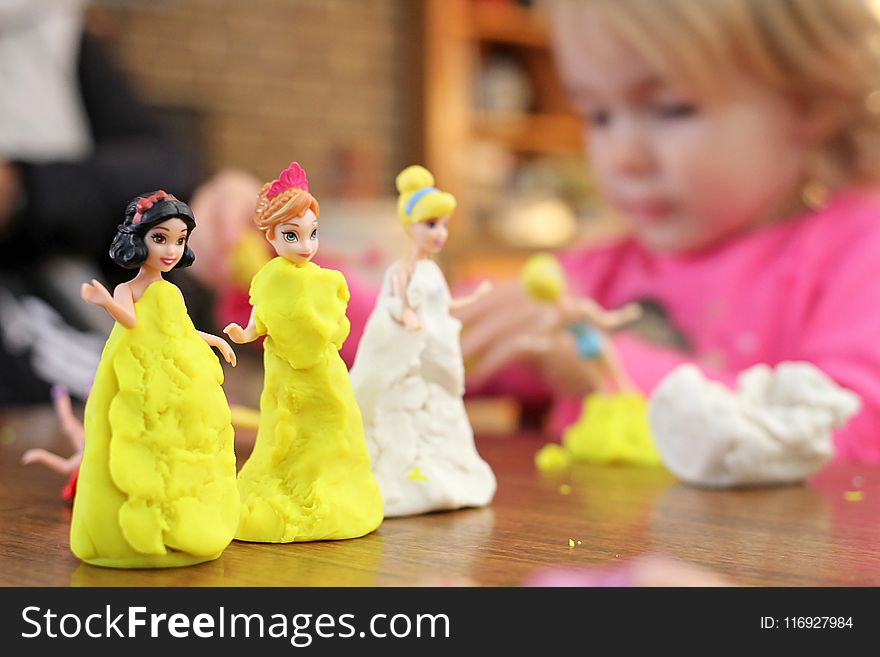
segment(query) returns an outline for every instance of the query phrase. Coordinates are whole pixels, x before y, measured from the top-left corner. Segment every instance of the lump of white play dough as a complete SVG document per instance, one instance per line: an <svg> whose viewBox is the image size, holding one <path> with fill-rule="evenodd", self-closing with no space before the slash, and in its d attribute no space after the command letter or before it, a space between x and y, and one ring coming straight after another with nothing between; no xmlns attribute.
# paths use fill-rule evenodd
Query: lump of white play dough
<svg viewBox="0 0 880 657"><path fill-rule="evenodd" d="M832 432L844 425L859 408L860 400L856 394L838 385L814 365L804 362L783 362L773 369L765 365L756 365L740 373L735 392L720 383L710 381L693 365L681 365L663 379L650 396L649 421L656 446L666 467L683 481L700 486L721 487L789 483L802 480L823 466L832 454Z"/></svg>

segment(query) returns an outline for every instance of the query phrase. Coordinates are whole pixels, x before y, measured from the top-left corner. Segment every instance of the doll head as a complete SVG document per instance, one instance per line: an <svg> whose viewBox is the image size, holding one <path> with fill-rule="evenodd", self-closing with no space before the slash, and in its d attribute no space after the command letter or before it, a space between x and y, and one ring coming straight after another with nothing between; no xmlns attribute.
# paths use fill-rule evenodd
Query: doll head
<svg viewBox="0 0 880 657"><path fill-rule="evenodd" d="M880 34L877 20L864 0L663 0L554 0L550 3L556 53L562 77L576 109L587 119L590 166L607 201L629 221L638 240L656 250L685 251L705 248L734 234L776 221L822 203L820 192L877 178L880 164Z"/></svg>
<svg viewBox="0 0 880 657"><path fill-rule="evenodd" d="M525 263L520 274L520 279L529 296L537 301L552 302L557 301L562 298L565 288L565 276L562 268L556 257L548 253L541 253L531 256Z"/></svg>
<svg viewBox="0 0 880 657"><path fill-rule="evenodd" d="M266 183L260 191L254 217L255 224L263 232L278 254L296 264L304 264L310 261L318 249L318 218L320 211L317 200L310 194L305 172L296 162L292 162L288 168L281 172L276 180Z"/></svg>
<svg viewBox="0 0 880 657"><path fill-rule="evenodd" d="M402 224L418 247L428 253L436 253L441 250L448 236L448 221L457 204L454 195L435 188L433 175L422 166L412 165L403 170L396 178L396 186L399 192L398 209L398 216Z"/></svg>
<svg viewBox="0 0 880 657"><path fill-rule="evenodd" d="M130 201L126 207L124 221L117 228L117 233L110 247L109 254L112 260L121 267L132 269L140 267L152 259L157 260L156 267L165 271L172 268L182 268L190 266L195 261L195 255L186 243L190 234L195 227L195 219L189 206L161 189L148 194L141 194ZM178 242L182 236L183 240L179 253L173 256L175 262L166 268L160 260L170 254L153 254L158 247Z"/></svg>

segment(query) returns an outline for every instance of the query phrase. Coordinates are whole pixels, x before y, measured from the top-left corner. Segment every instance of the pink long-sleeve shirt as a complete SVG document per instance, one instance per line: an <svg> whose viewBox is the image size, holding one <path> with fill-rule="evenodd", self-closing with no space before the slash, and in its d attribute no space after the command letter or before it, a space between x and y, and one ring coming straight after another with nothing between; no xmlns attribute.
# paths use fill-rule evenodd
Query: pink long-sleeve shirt
<svg viewBox="0 0 880 657"><path fill-rule="evenodd" d="M708 376L732 386L739 371L759 363L774 365L787 360L804 360L815 364L837 382L862 396L862 411L834 436L836 456L841 460L880 463L880 196L851 192L837 196L823 209L730 239L712 249L693 255L654 254L631 238L601 249L563 254L562 261L572 288L610 308L635 300L653 299L664 308L668 320L688 338L691 349L688 354L653 346L622 333L612 338L618 354L635 384L647 394L675 366L687 362L697 363ZM581 400L559 398L552 409L551 427L557 435L578 416Z"/></svg>

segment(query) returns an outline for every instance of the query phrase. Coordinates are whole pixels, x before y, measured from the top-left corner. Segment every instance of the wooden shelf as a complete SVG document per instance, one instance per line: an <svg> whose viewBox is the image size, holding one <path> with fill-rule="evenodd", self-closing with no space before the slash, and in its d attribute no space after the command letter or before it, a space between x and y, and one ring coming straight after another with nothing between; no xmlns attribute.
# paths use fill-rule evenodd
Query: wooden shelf
<svg viewBox="0 0 880 657"><path fill-rule="evenodd" d="M583 124L579 118L571 115L553 114L495 114L483 112L473 115L472 128L474 136L499 142L511 150L522 153L547 154L574 154L582 152Z"/></svg>
<svg viewBox="0 0 880 657"><path fill-rule="evenodd" d="M472 2L470 9L470 36L473 40L543 48L547 46L549 41L547 23L532 10L511 3L499 2Z"/></svg>
<svg viewBox="0 0 880 657"><path fill-rule="evenodd" d="M425 160L441 186L458 197L457 225L444 252L448 258L449 272L458 268L458 275L474 272L481 268L510 272L516 270L528 254L527 250L514 247L484 225L484 219L493 212L487 205L486 188L477 188L472 175L474 143L490 143L507 152L511 170L504 173L515 184L516 172L540 159L543 167L558 164L561 170L570 166L571 157L583 154L583 121L572 110L556 71L547 21L538 9L522 6L512 1L464 0L425 0ZM532 90L528 113L501 113L480 108L483 77L494 54L519 65ZM501 202L505 182L494 181ZM488 107L504 105L483 104Z"/></svg>

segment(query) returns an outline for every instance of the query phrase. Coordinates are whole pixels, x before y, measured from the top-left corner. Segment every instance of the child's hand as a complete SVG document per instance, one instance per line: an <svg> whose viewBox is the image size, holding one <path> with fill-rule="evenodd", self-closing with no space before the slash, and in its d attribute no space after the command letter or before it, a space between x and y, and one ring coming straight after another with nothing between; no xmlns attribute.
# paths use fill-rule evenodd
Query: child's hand
<svg viewBox="0 0 880 657"><path fill-rule="evenodd" d="M530 298L517 280L503 282L482 298L455 313L463 321L462 352L468 368L470 384L480 385L504 367L515 362L528 362L538 367L548 382L557 392L583 394L593 391L592 379L580 368L572 336L563 330L559 310L551 304L538 304Z"/></svg>
<svg viewBox="0 0 880 657"><path fill-rule="evenodd" d="M98 280L94 279L89 283L84 283L81 288L81 296L84 300L97 306L106 307L112 301L113 297L105 287Z"/></svg>

